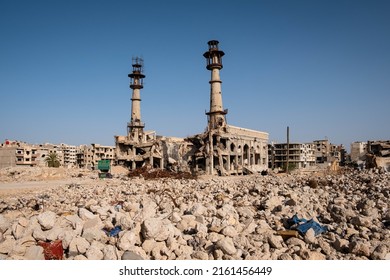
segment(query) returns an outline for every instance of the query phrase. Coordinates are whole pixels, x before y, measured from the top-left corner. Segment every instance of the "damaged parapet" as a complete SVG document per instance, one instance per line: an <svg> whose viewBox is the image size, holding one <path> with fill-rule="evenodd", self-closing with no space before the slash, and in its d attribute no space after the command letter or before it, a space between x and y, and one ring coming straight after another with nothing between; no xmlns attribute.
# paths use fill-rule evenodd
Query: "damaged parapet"
<svg viewBox="0 0 390 280"><path fill-rule="evenodd" d="M211 71L210 90L210 110L206 114L208 117L208 125L204 133L187 138L193 145L192 149L194 150L190 163L194 171L199 172L203 171L207 174L212 175L218 174L223 176L235 174L249 174L262 172L267 170L268 166L268 133L228 125L226 121L226 115L228 111L223 109L220 71L223 67L222 63L223 51L219 50L218 46L219 42L214 40L208 42L209 50L202 55L207 59L207 64L206 68Z"/></svg>
<svg viewBox="0 0 390 280"><path fill-rule="evenodd" d="M137 57L133 59L132 64L133 70L128 76L130 79L130 88L132 89L131 108L131 116L130 121L127 126L127 136L115 136L116 150L116 160L118 165L122 165L128 167L132 170L146 165L156 168L163 168L163 163L161 149L159 142L156 139L156 135L154 131L144 131L145 124L141 120L141 100L140 91L143 87L143 80L145 76L143 72L143 59Z"/></svg>

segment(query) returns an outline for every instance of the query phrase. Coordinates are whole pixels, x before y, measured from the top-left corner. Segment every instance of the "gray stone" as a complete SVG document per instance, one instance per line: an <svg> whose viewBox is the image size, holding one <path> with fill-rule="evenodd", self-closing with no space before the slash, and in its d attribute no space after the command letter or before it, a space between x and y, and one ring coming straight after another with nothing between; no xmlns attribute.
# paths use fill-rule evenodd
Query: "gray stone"
<svg viewBox="0 0 390 280"><path fill-rule="evenodd" d="M11 252L15 245L16 241L13 239L7 239L0 243L0 253L3 254L9 254Z"/></svg>
<svg viewBox="0 0 390 280"><path fill-rule="evenodd" d="M349 245L349 252L358 256L362 256L369 257L370 255L371 254L369 245L360 241L351 241Z"/></svg>
<svg viewBox="0 0 390 280"><path fill-rule="evenodd" d="M200 203L195 203L190 210L191 214L195 216L200 216L204 215L207 211L207 208Z"/></svg>
<svg viewBox="0 0 390 280"><path fill-rule="evenodd" d="M79 217L83 220L85 221L87 220L96 218L97 216L93 214L93 213L88 210L84 208L80 208L78 212Z"/></svg>
<svg viewBox="0 0 390 280"><path fill-rule="evenodd" d="M171 220L173 223L177 223L181 221L181 215L179 213L175 212L172 214Z"/></svg>
<svg viewBox="0 0 390 280"><path fill-rule="evenodd" d="M174 228L170 221L168 220L163 220L156 218L149 218L143 222L141 226L141 230L142 236L146 239L154 239L157 241L164 241L168 239L169 237L174 235Z"/></svg>
<svg viewBox="0 0 390 280"><path fill-rule="evenodd" d="M290 199L286 201L285 204L287 206L296 206L297 204L296 200L292 199Z"/></svg>
<svg viewBox="0 0 390 280"><path fill-rule="evenodd" d="M4 233L11 225L10 221L5 217L3 216L5 215L0 214L0 232Z"/></svg>
<svg viewBox="0 0 390 280"><path fill-rule="evenodd" d="M116 260L120 259L119 257L119 253L115 246L111 245L105 245L102 251L104 256L103 257L104 260Z"/></svg>
<svg viewBox="0 0 390 280"><path fill-rule="evenodd" d="M82 237L86 239L87 241L91 243L91 242L96 240L97 241L105 240L107 237L105 233L102 229L98 228L85 228L87 229L83 229Z"/></svg>
<svg viewBox="0 0 390 280"><path fill-rule="evenodd" d="M103 260L104 255L102 251L98 247L93 244L91 244L91 245L88 249L85 254L88 260Z"/></svg>
<svg viewBox="0 0 390 280"><path fill-rule="evenodd" d="M69 215L71 216L66 216L66 220L68 220L77 235L81 235L83 228L84 222L81 218L76 215Z"/></svg>
<svg viewBox="0 0 390 280"><path fill-rule="evenodd" d="M71 230L65 230L58 235L58 239L61 240L62 240L63 249L68 249L71 242L76 236L75 232Z"/></svg>
<svg viewBox="0 0 390 280"><path fill-rule="evenodd" d="M280 235L268 234L267 238L269 245L273 248L279 249L283 248L283 239Z"/></svg>
<svg viewBox="0 0 390 280"><path fill-rule="evenodd" d="M118 242L118 248L123 251L129 250L138 242L139 238L136 233L135 233L131 231L126 231L120 238Z"/></svg>
<svg viewBox="0 0 390 280"><path fill-rule="evenodd" d="M298 238L294 237L290 237L292 238L287 239L286 243L289 247L298 246L301 248L304 248L306 245L306 243L302 240Z"/></svg>
<svg viewBox="0 0 390 280"><path fill-rule="evenodd" d="M278 260L293 260L293 258L289 255L291 254L283 253L278 257Z"/></svg>
<svg viewBox="0 0 390 280"><path fill-rule="evenodd" d="M360 216L356 216L351 219L351 223L352 225L361 226L367 227L371 225L371 223L370 218L361 216L359 215Z"/></svg>
<svg viewBox="0 0 390 280"><path fill-rule="evenodd" d="M148 254L156 247L157 243L155 240L151 239L147 240L145 240L142 245L143 250Z"/></svg>
<svg viewBox="0 0 390 280"><path fill-rule="evenodd" d="M123 215L118 216L117 214L116 222L117 220L117 225L121 226L122 230L128 230L132 228L134 223L130 216L122 214Z"/></svg>
<svg viewBox="0 0 390 280"><path fill-rule="evenodd" d="M385 244L379 244L373 251L371 254L371 258L375 260L384 260L386 259L386 255L390 252L387 250L389 250L388 246Z"/></svg>
<svg viewBox="0 0 390 280"><path fill-rule="evenodd" d="M25 253L24 256L27 260L43 260L45 259L44 254L44 249L40 246L31 246L27 248Z"/></svg>
<svg viewBox="0 0 390 280"><path fill-rule="evenodd" d="M196 251L192 253L191 257L192 259L201 260L208 260L209 258L208 254L206 252L200 251Z"/></svg>
<svg viewBox="0 0 390 280"><path fill-rule="evenodd" d="M54 212L50 211L46 211L38 215L38 221L40 225L41 225L43 230L49 230L53 228L55 224L56 220L56 215Z"/></svg>
<svg viewBox="0 0 390 280"><path fill-rule="evenodd" d="M327 259L325 255L320 252L316 251L312 251L310 256L309 260L325 260Z"/></svg>
<svg viewBox="0 0 390 280"><path fill-rule="evenodd" d="M221 249L224 253L230 255L234 255L237 251L237 250L234 244L233 239L229 237L227 237L220 239L216 244L217 248Z"/></svg>
<svg viewBox="0 0 390 280"><path fill-rule="evenodd" d="M46 239L49 241L54 241L58 239L58 237L64 230L63 228L55 227L50 230L44 233L46 235Z"/></svg>
<svg viewBox="0 0 390 280"><path fill-rule="evenodd" d="M238 235L237 231L236 230L233 226L229 226L225 227L221 232L223 235L230 237L234 237Z"/></svg>
<svg viewBox="0 0 390 280"><path fill-rule="evenodd" d="M121 258L123 260L144 260L141 256L131 251L125 251Z"/></svg>
<svg viewBox="0 0 390 280"><path fill-rule="evenodd" d="M86 253L86 252L90 246L90 243L84 238L80 237L76 237L75 239L74 237L69 246L69 254L73 256L77 256L77 255Z"/></svg>
<svg viewBox="0 0 390 280"><path fill-rule="evenodd" d="M42 231L41 227L37 227L35 228L34 229L32 235L35 239L35 240L40 241L45 241L47 240L46 236L47 234L43 231Z"/></svg>
<svg viewBox="0 0 390 280"><path fill-rule="evenodd" d="M345 239L337 237L334 243L333 242L333 246L337 251L341 252L345 251L348 247L349 245L349 241Z"/></svg>
<svg viewBox="0 0 390 280"><path fill-rule="evenodd" d="M19 239L23 237L25 231L25 227L21 226L18 222L15 222L12 226L12 233L15 238L15 239Z"/></svg>

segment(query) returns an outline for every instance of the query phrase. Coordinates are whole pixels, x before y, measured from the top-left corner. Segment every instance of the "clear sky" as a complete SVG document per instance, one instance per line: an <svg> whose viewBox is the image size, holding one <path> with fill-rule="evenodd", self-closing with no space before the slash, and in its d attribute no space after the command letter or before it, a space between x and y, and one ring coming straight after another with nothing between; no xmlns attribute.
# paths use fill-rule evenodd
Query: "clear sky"
<svg viewBox="0 0 390 280"><path fill-rule="evenodd" d="M348 149L351 142L390 138L390 1L327 0L319 1L308 0L210 1L203 0L191 1L168 0L162 1L98 1L40 1L0 0L0 142L9 139L37 143L47 142L77 145L95 143L114 145L114 135L126 135L126 123L130 120L131 92L127 75L131 70L131 58L142 55L145 65L144 88L141 92L141 114L147 130L155 130L158 135L184 137L205 131L207 119L205 113L209 108L210 76L203 53L207 50L207 41L215 39L220 41L220 47L225 53L221 75L224 108L228 108L227 122L232 125L268 132L271 141L286 142L286 126L290 127L290 141L303 142L327 138L334 144L344 144Z"/></svg>

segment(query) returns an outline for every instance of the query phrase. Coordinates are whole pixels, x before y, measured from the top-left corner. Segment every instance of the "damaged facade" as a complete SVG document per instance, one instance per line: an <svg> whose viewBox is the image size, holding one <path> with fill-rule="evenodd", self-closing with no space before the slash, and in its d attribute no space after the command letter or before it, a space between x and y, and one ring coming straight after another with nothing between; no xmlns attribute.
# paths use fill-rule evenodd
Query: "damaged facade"
<svg viewBox="0 0 390 280"><path fill-rule="evenodd" d="M207 69L211 72L210 89L210 111L206 113L208 120L208 125L204 133L191 136L185 139L156 136L154 132L150 133L144 132L144 125L141 121L140 106L140 91L143 87L142 59L136 58L133 62L133 71L129 76L131 80L129 87L133 90L131 120L128 126L128 136L115 136L116 148L116 158L117 164L126 166L133 170L146 165L156 168L166 168L178 171L190 171L198 174L202 173L213 175L249 174L267 170L268 160L268 133L238 127L227 124L226 119L227 110L223 109L220 73L224 52L218 49L218 41L213 40L208 42L209 49L203 54L207 61Z"/></svg>
<svg viewBox="0 0 390 280"><path fill-rule="evenodd" d="M390 171L390 140L385 141L379 140L381 141L377 141L355 142L351 143L351 162L361 169L366 168L383 168L388 171Z"/></svg>
<svg viewBox="0 0 390 280"><path fill-rule="evenodd" d="M368 141L367 144L366 165L367 168L382 168L388 171L390 171L390 141Z"/></svg>

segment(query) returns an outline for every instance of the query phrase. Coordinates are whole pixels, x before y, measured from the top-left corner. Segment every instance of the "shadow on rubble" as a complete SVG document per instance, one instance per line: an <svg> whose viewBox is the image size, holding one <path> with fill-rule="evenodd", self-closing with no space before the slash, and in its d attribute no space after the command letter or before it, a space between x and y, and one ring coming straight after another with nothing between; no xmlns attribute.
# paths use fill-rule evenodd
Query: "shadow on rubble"
<svg viewBox="0 0 390 280"><path fill-rule="evenodd" d="M197 179L197 176L192 174L188 172L177 172L161 169L153 169L146 167L142 167L131 171L128 173L128 177L141 177L145 179L146 180L151 180L163 178L182 179Z"/></svg>

